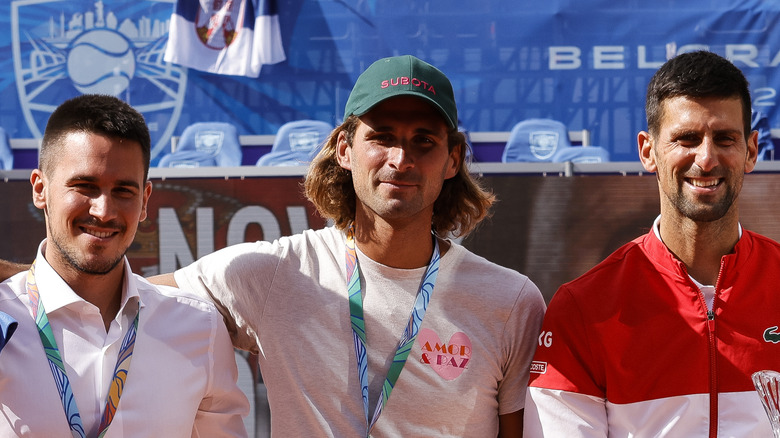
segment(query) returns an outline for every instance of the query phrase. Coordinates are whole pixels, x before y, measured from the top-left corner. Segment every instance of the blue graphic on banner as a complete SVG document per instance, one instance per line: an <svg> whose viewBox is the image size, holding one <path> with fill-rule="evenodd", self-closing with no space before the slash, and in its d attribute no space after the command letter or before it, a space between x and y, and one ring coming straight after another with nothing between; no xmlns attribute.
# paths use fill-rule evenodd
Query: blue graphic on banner
<svg viewBox="0 0 780 438"><path fill-rule="evenodd" d="M63 101L80 94L95 93L115 95L130 103L144 115L153 135L153 155L157 155L167 144L175 128L184 100L187 78L186 69L162 63L162 54L166 42L171 3L167 1L105 2L101 0L84 2L64 1L18 0L11 3L12 45L15 77L18 99L26 125L33 137L41 137L50 113Z"/></svg>
<svg viewBox="0 0 780 438"><path fill-rule="evenodd" d="M63 100L81 93L97 91L119 95L143 112L151 126L156 158L167 149L171 135L179 135L188 124L205 121L233 122L241 135L272 134L285 122L307 118L339 123L353 82L364 68L380 57L410 53L434 64L452 79L462 125L470 131L509 131L520 120L543 117L560 120L571 130L589 129L592 143L607 148L613 161L636 161L636 132L645 128L644 97L649 76L670 56L689 50L708 49L730 58L749 77L754 107L767 115L771 127L780 127L780 115L776 110L780 57L780 2L755 0L661 0L654 2L591 0L403 0L388 2L357 0L291 0L277 2L286 62L264 66L258 78L215 75L163 63L162 58L173 1L113 0L60 1L14 0L0 16L0 25L10 24L11 34L0 37L0 124L15 138L39 137L51 110ZM243 162L253 165L257 156Z"/></svg>

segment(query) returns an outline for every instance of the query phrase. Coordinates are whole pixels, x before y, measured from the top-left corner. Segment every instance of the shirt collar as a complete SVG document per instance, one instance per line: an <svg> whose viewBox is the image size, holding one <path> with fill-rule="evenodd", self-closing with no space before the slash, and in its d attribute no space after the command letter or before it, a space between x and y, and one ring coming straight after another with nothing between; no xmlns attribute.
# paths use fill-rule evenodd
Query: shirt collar
<svg viewBox="0 0 780 438"><path fill-rule="evenodd" d="M658 215L654 221L653 226L653 230L656 237L662 242L664 241L661 239L660 230L660 223L661 215ZM741 239L743 232L743 230L741 226L741 223L738 223L738 233L739 231L738 239Z"/></svg>
<svg viewBox="0 0 780 438"><path fill-rule="evenodd" d="M668 248L663 242L660 236L659 225L660 215L654 222L652 231L648 232L645 236L640 238L643 248L654 262L676 273L687 273L687 271L682 263ZM736 275L740 266L748 261L752 252L752 248L754 244L753 234L750 232L744 232L740 224L739 231L739 238L732 252L722 257L721 277L718 281L732 281L724 276L724 271L729 275Z"/></svg>

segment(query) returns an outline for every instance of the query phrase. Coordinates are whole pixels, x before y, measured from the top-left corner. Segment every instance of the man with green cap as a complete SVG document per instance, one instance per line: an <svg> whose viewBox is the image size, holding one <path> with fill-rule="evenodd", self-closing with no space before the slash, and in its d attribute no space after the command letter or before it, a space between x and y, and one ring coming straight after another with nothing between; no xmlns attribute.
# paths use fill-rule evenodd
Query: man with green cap
<svg viewBox="0 0 780 438"><path fill-rule="evenodd" d="M268 242L243 243L219 250L172 274L155 277L151 280L185 287L213 300L225 317L236 347L259 353L261 371L268 390L273 436L448 436L521 436L525 388L545 305L539 290L527 277L484 260L447 238L467 234L486 216L494 198L471 177L465 164L466 141L457 128L457 113L451 81L436 68L410 55L377 60L358 79L347 102L344 122L334 130L309 169L305 181L305 194L334 226Z"/></svg>

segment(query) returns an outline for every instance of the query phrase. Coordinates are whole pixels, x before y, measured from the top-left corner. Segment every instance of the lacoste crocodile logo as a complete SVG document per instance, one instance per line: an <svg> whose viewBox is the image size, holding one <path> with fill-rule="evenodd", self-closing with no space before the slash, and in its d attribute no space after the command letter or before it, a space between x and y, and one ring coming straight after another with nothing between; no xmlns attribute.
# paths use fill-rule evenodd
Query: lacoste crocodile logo
<svg viewBox="0 0 780 438"><path fill-rule="evenodd" d="M765 341L768 342L776 343L780 343L780 332L778 332L778 326L774 326L774 327L767 328L764 332L763 336Z"/></svg>

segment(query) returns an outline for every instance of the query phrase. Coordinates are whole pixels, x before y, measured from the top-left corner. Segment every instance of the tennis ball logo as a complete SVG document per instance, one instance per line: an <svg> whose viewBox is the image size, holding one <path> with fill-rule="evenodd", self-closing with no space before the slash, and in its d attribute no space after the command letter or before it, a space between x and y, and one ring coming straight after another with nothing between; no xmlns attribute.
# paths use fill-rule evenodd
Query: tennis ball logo
<svg viewBox="0 0 780 438"><path fill-rule="evenodd" d="M117 96L127 89L135 71L135 58L130 41L119 33L104 29L95 29L83 33L72 41L67 60L67 71L75 87L82 93L86 94L93 93Z"/></svg>

